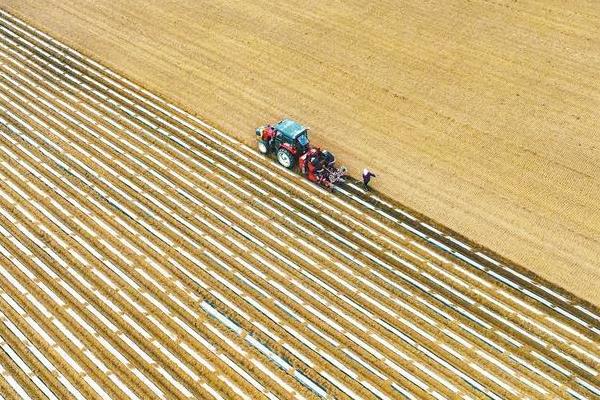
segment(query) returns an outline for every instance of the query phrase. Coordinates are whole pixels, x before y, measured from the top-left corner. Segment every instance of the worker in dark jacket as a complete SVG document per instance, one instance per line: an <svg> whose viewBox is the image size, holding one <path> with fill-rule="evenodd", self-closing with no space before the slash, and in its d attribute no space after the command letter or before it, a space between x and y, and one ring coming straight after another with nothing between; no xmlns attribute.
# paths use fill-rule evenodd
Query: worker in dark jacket
<svg viewBox="0 0 600 400"><path fill-rule="evenodd" d="M372 177L376 177L376 175L374 174L366 168L364 168L362 176L363 178L363 185L366 190L369 191L370 189L368 186L369 183Z"/></svg>
<svg viewBox="0 0 600 400"><path fill-rule="evenodd" d="M325 168L332 169L334 168L335 160L334 154L328 151L329 150L324 150L322 153Z"/></svg>

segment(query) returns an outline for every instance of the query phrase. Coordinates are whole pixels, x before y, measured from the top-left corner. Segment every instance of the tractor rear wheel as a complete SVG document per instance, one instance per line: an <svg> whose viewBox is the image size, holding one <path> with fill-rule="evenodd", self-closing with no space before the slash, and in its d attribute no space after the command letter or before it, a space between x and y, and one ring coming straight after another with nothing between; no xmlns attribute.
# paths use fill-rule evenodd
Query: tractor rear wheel
<svg viewBox="0 0 600 400"><path fill-rule="evenodd" d="M284 148L280 148L277 153L277 159L280 164L286 168L291 169L294 165L294 158L290 152L286 149Z"/></svg>
<svg viewBox="0 0 600 400"><path fill-rule="evenodd" d="M258 143L258 149L261 154L267 154L268 152L268 145L266 141L260 140Z"/></svg>

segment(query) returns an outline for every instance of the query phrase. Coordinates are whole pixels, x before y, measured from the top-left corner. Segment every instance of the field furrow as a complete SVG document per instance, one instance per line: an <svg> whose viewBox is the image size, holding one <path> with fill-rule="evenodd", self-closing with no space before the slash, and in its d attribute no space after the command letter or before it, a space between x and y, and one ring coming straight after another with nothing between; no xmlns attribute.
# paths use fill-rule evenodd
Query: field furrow
<svg viewBox="0 0 600 400"><path fill-rule="evenodd" d="M37 398L279 398L494 398L592 398L599 395L600 325L596 312L517 266L510 266L442 227L380 195L366 193L351 179L330 194L278 166L208 125L7 14L0 11L0 272L9 284L0 291L0 320L8 330L0 336L0 387L12 388L6 396Z"/></svg>

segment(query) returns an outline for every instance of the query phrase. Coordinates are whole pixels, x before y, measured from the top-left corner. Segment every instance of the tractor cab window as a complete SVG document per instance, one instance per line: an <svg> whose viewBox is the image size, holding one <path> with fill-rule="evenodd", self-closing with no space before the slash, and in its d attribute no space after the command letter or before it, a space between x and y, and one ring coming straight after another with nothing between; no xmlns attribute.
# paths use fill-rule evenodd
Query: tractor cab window
<svg viewBox="0 0 600 400"><path fill-rule="evenodd" d="M297 137L297 139L298 143L302 146L306 146L309 142L306 133L304 133Z"/></svg>

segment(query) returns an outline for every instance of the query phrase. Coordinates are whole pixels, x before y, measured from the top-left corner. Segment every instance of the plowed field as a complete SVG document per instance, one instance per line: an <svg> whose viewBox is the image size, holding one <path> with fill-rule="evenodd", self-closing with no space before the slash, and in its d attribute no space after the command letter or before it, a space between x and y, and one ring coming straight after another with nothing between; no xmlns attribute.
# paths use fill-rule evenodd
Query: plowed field
<svg viewBox="0 0 600 400"><path fill-rule="evenodd" d="M257 155L255 151L10 15L0 11L0 272L4 283L0 288L0 392L2 398L57 399L80 398L119 399L184 398L248 399L333 398L345 399L450 398L592 398L600 394L600 316L588 305L564 291L381 196L365 194L351 182L342 186L332 195Z"/></svg>
<svg viewBox="0 0 600 400"><path fill-rule="evenodd" d="M388 195L517 262L583 298L600 306L600 241L600 135L600 73L600 2L544 0L359 1L235 0L220 1L104 0L0 0L0 5L79 50L208 121L249 145L254 127L289 115L313 127L312 139L333 150L355 175L367 165L378 173L375 185Z"/></svg>

